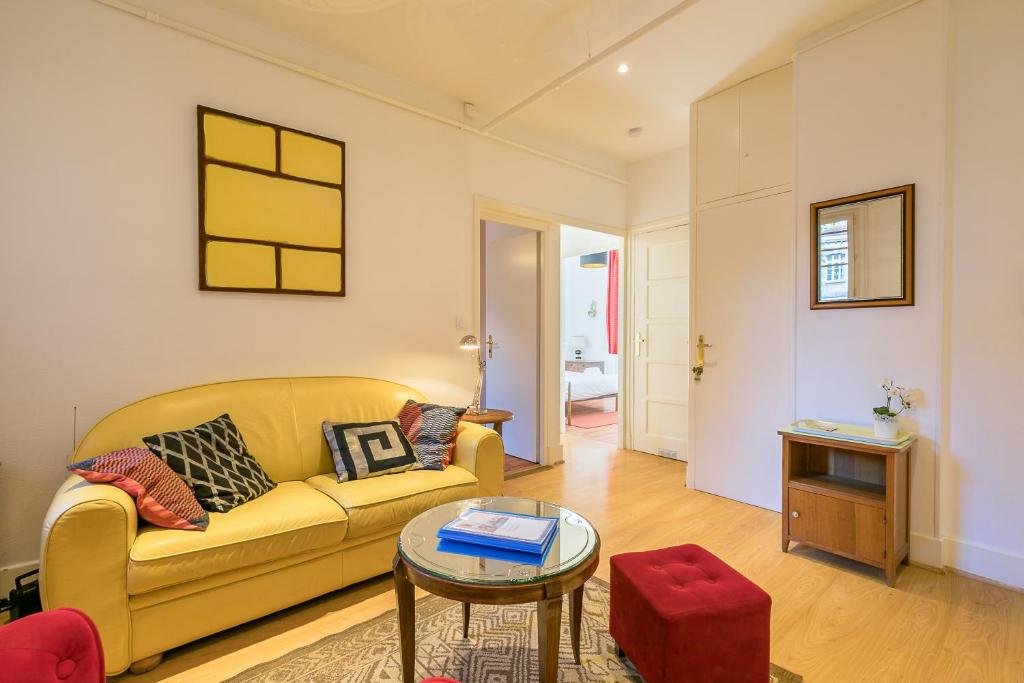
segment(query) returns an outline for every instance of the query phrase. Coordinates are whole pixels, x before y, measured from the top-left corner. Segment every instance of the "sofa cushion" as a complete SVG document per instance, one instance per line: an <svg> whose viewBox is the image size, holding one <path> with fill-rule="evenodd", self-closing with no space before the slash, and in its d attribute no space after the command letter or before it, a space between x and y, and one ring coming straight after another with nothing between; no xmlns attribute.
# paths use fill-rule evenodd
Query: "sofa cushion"
<svg viewBox="0 0 1024 683"><path fill-rule="evenodd" d="M323 548L327 549L339 546L346 535L348 520L345 510L332 500L303 482L282 482L266 494L224 513L210 513L207 531L201 534L151 527L141 529L130 551L128 573L128 593L135 595L220 573L269 562Z"/></svg>
<svg viewBox="0 0 1024 683"><path fill-rule="evenodd" d="M307 479L307 483L339 503L348 514L348 532L345 539L359 538L408 521L418 514L440 504L473 497L477 494L478 480L474 475L458 466L450 466L443 471L425 470L409 471L372 478L338 483L334 475L320 475Z"/></svg>
<svg viewBox="0 0 1024 683"><path fill-rule="evenodd" d="M275 485L248 450L240 432L227 413L190 429L162 433L142 438L144 443L176 472L193 491L200 504L209 511L226 512L273 489Z"/></svg>

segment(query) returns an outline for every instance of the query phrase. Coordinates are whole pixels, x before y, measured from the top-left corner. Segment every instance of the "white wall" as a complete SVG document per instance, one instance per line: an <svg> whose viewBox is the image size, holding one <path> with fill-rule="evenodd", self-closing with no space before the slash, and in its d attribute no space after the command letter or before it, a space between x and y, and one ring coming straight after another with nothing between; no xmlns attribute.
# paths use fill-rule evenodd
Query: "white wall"
<svg viewBox="0 0 1024 683"><path fill-rule="evenodd" d="M901 385L916 388L923 399L905 424L921 434L911 459L911 559L922 560L922 543L936 536L936 460L940 426L942 295L941 263L944 220L946 125L946 32L944 0L927 0L798 54L795 62L796 172L796 416L870 423L872 407L881 402L880 379L891 376ZM916 182L916 303L914 307L810 310L807 282L810 230L807 206L812 202Z"/></svg>
<svg viewBox="0 0 1024 683"><path fill-rule="evenodd" d="M1024 384L1024 282L1021 258L1024 253L1024 175L1020 167L1024 154L1024 139L1020 126L1020 114L1024 109L1024 3L1014 0L955 0L950 23L952 28L953 216L950 372L950 441L942 459L941 529L946 564L1024 588L1024 450L1020 437L1020 399Z"/></svg>
<svg viewBox="0 0 1024 683"><path fill-rule="evenodd" d="M0 220L4 242L0 255L0 374L3 390L0 400L0 567L37 558L40 522L73 444L72 407L78 406L78 437L105 413L134 399L182 386L243 377L334 374L378 376L413 385L438 402L467 404L473 387L473 363L457 346L456 316L471 320L473 197L478 194L617 227L625 224L625 190L621 185L475 137L84 0L24 1L0 4L0 150ZM347 299L197 291L195 105L200 103L347 141Z"/></svg>
<svg viewBox="0 0 1024 683"><path fill-rule="evenodd" d="M574 358L570 349L572 336L581 336L587 339L587 345L583 351L583 360L605 362L605 374L618 374L618 355L608 354L607 321L607 298L608 268L580 268L579 257L563 258L563 307L562 314L564 322L564 359ZM587 313L593 301L597 301L597 315L591 318Z"/></svg>
<svg viewBox="0 0 1024 683"><path fill-rule="evenodd" d="M690 203L690 177L689 146L683 146L627 166L627 178L629 182L627 193L627 225L638 226L655 221L689 213Z"/></svg>
<svg viewBox="0 0 1024 683"><path fill-rule="evenodd" d="M1024 149L1018 118L1024 102L1018 76L1024 72L1024 4L1011 0L925 0L800 54L797 59L797 273L808 272L808 218L801 208L816 200L911 182L916 182L916 305L910 308L809 311L805 287L797 292L797 415L864 421L879 396L874 380L888 375L921 391L922 403L906 423L923 436L911 459L911 559L946 566L1024 588L1024 497L1024 451L1019 445L1019 397L1024 384L1024 309L1020 257L1024 250L1024 214L1020 209L1024 178L1019 167Z"/></svg>

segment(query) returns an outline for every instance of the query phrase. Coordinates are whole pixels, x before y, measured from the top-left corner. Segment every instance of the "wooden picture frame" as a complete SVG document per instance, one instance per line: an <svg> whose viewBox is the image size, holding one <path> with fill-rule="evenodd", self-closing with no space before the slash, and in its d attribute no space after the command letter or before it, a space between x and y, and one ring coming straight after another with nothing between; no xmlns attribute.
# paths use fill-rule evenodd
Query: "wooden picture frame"
<svg viewBox="0 0 1024 683"><path fill-rule="evenodd" d="M197 105L198 208L198 284L199 290L345 297L345 225L345 142L209 107Z"/></svg>
<svg viewBox="0 0 1024 683"><path fill-rule="evenodd" d="M824 309L880 307L913 306L915 293L914 246L915 184L900 186L812 203L810 209L810 310ZM822 210L840 206L857 204L897 196L902 197L901 254L901 296L866 298L854 298L820 301L819 285L821 264L819 246L819 215Z"/></svg>

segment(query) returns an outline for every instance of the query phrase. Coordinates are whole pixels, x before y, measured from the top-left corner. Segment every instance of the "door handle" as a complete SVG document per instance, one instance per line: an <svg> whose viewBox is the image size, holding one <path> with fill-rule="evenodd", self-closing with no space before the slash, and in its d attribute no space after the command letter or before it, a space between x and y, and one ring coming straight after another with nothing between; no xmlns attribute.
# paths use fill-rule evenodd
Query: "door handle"
<svg viewBox="0 0 1024 683"><path fill-rule="evenodd" d="M699 334L696 346L697 350L697 363L691 370L694 376L694 381L700 381L704 370L705 360L705 349L713 346L705 342L705 338L703 334Z"/></svg>
<svg viewBox="0 0 1024 683"><path fill-rule="evenodd" d="M490 333L487 338L486 344L487 348L487 354L489 359L493 358L493 349L499 345L494 342L493 336Z"/></svg>
<svg viewBox="0 0 1024 683"><path fill-rule="evenodd" d="M646 343L646 339L640 333L636 333L634 338L635 356L641 356L641 350L642 344Z"/></svg>

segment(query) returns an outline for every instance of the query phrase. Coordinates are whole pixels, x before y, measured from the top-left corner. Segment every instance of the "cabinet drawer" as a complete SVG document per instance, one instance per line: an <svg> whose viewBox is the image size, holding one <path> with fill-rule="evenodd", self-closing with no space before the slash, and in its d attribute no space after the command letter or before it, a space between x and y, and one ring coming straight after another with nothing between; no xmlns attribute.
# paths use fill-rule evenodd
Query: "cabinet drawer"
<svg viewBox="0 0 1024 683"><path fill-rule="evenodd" d="M883 562L885 555L885 514L883 509L794 488L789 488L789 516L787 520L790 538L795 541L802 541L856 559L877 565Z"/></svg>

